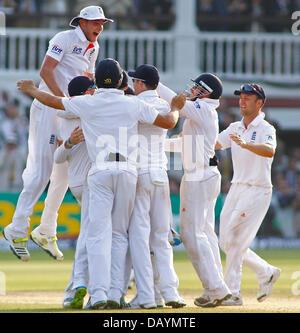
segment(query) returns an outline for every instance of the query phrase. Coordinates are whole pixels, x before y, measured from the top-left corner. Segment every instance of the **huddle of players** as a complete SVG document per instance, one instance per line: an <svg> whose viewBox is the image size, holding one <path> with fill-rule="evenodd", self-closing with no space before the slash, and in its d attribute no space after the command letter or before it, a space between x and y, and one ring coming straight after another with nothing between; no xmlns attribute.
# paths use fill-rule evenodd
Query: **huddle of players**
<svg viewBox="0 0 300 333"><path fill-rule="evenodd" d="M193 265L202 283L204 290L203 295L195 299L194 303L201 307L214 307L220 305L242 305L240 290L240 270L244 256L251 263L250 267L257 273L259 284L258 301L263 301L270 294L273 285L280 275L280 269L271 266L249 249L251 243L266 212L270 198L270 169L276 145L275 129L264 120L261 111L265 98L264 90L258 85L244 85L234 93L240 96L240 107L244 118L239 122L233 124L235 133L230 127L218 135L218 119L216 111L222 91L222 82L213 74L201 74L194 82L189 100L185 100L182 94L174 97L175 93L160 83L157 69L150 65L143 65L128 74L132 77L136 94L153 105L156 99L155 112L150 116L152 109L147 108L148 114L139 119L139 130L147 137L154 125L165 128L171 128L175 126L178 116L171 123L158 113L158 108L163 114L164 105L171 105L171 113L180 111L180 116L186 116L182 133L182 153L184 172L180 192L181 197L180 220L182 240ZM106 238L95 240L106 226L98 220L99 209L95 209L105 197L100 191L93 200L90 194L82 195L89 203L84 206L82 198L82 213L88 222L84 222L82 229L88 229L83 241L85 245L83 251L88 259L84 264L78 264L85 256L77 256L77 249L71 279L67 289L69 293L65 300L65 306L82 307L88 283L90 298L86 309L111 309L123 307L129 275L130 257L135 270L138 293L131 304L133 308L153 308L157 306L154 284L154 265L160 277L157 289L164 299L167 306L180 307L186 305L177 292L178 280L173 267L171 250L162 255L161 251L168 242L168 234L170 230L170 203L165 202L157 212L157 218L151 209L151 204L162 200L166 196L169 201L168 180L165 170L146 165L138 170L138 180L129 188L131 177L124 179L119 190L127 189L127 195L135 197L132 203L128 203L132 209L127 217L124 208L124 192L114 191L113 204L117 210L108 210L105 222L112 220L112 226L105 234L107 238L112 235L111 241L104 245ZM233 156L241 154L240 149L253 152L258 164L266 170L263 177L246 180L246 184L233 184L229 197L237 197L234 209L227 202L226 211L226 221L221 221L222 225L221 245L227 255L230 269L226 269L225 281L223 276L217 237L214 231L214 207L220 188L220 175L213 157L214 149L228 148L232 142ZM18 83L20 89L30 94L42 102L65 111L58 111L58 115L65 117L78 116L81 120L88 151L92 144L89 135L93 128L87 126L89 117L95 116L94 108L99 106L99 116L102 122L106 116L103 96L111 93L115 99L117 94L124 94L118 89L123 73L118 63L112 59L104 59L98 66L95 74L97 87L104 87L108 77L115 77L114 82L120 82L106 89L99 89L93 97L69 99L65 98L61 99L45 93L34 87L33 82L23 81ZM95 191L100 183L108 186L106 173L111 175L125 164L128 171L128 162L118 141L119 152L109 153L103 165L98 163L90 168L86 193ZM184 162L192 150L204 158L201 165L192 169ZM196 141L192 140L193 149L186 149L185 140L189 137L203 136L206 142L200 152ZM250 197L263 195L259 206L246 208L241 194ZM244 141L245 132L253 127L258 131L257 136L261 142L256 143ZM103 263L107 249L111 249L111 258L106 264L107 272L103 271L97 262ZM81 267L88 267L89 276L82 278L82 284L76 282L76 270L86 274L87 270ZM239 234L236 241L232 243L232 227L235 231L239 225ZM157 76L155 85L147 86L147 81L153 77ZM130 255L128 256L128 243L120 245L129 235ZM73 142L70 137L64 144L66 149L70 143L72 149ZM121 103L114 106L107 104L110 113ZM161 219L162 213L167 206L166 213L167 218ZM241 217L236 215L235 210L242 210ZM93 164L96 156L89 153ZM92 179L95 174L99 176L98 182ZM155 253L151 262L150 248ZM126 102L139 100L127 97ZM101 208L101 215L109 200ZM79 132L78 138L79 142L83 139ZM110 100L106 98L108 103L113 103L114 99ZM105 121L103 130L109 125ZM124 256L120 264L120 253ZM144 153L139 149L140 158ZM115 125L115 130L119 130L119 125ZM77 127L71 136L76 135ZM244 218L249 224L242 223ZM144 273L149 268L149 275ZM100 169L111 164L109 168ZM233 285L230 290L227 284ZM102 277L105 272L106 280ZM165 225L164 232L161 225ZM170 103L165 104L163 99Z"/></svg>
<svg viewBox="0 0 300 333"><path fill-rule="evenodd" d="M264 121L260 111L266 98L263 89L257 85L244 85L235 93L240 95L240 105L244 120L234 123L234 133L231 127L218 136L218 119L216 110L222 93L222 82L213 74L201 74L194 82L189 100L182 94L178 96L159 82L159 74L155 66L143 65L128 74L132 77L136 97L125 97L120 85L126 74L114 59L105 59L97 66L95 77L98 91L88 78L77 77L69 85L71 95L86 95L94 92L94 96L80 96L72 99L57 97L34 87L33 81L19 81L19 89L35 97L37 113L47 115L50 111L43 105L56 109L59 116L64 118L61 134L62 143L54 155L57 165L68 164L69 186L82 207L81 227L70 281L65 291L64 306L81 308L88 288L90 298L85 308L90 309L125 307L124 298L132 265L134 269L138 294L130 303L131 308L153 308L162 304L161 297L167 306L182 307L185 303L178 293L178 280L173 265L172 249L168 241L170 231L171 211L167 174L161 163L164 159L163 142L166 129L174 127L180 115L185 117L181 143L184 174L181 184L180 226L183 243L204 288L204 294L193 302L199 307L212 307L219 305L241 305L240 282L240 272L243 261L256 272L260 285L257 300L262 301L270 294L273 283L279 278L280 270L268 264L248 249L264 216L270 195L270 169L276 145L275 131ZM246 207L239 201L246 190L234 185L223 216L221 245L227 256L226 274L224 282L217 237L214 231L214 205L220 189L220 175L213 157L214 149L230 148L237 152L234 161L235 174L239 175L238 182L252 187L247 189L248 197L262 195L259 219L252 213L253 207ZM25 238L17 238L26 234L22 206L24 199L28 193L23 190L18 211L11 226L5 228L4 234L15 254L23 260L29 259ZM95 56L95 45L88 42L86 38L90 31L101 33L93 27L83 35L85 21L100 20L101 26L106 19L100 7L91 6L84 9L72 22L76 24L76 37L86 50L90 52L89 61ZM129 147L119 139L119 128L126 128L128 136L142 134L147 144L139 146L139 160L151 161L151 166L143 164L136 170L137 153L134 147ZM57 247L55 237L46 238L40 227L32 231L31 238L45 250L51 249L57 259L64 257ZM61 50L56 44L47 51L51 57L56 58L62 67L68 65L81 53L81 48L66 54L66 59L64 64ZM250 158L252 162L257 160L258 167L247 174L241 172L235 162L242 154L245 161ZM45 204L52 230L55 224L51 222L59 200L50 197ZM246 137L248 125L255 130L256 138L262 144L246 143L254 139ZM194 169L190 169L190 153L195 151L201 163ZM157 138L155 154L148 149L151 136ZM265 168L265 179L254 173ZM110 144L106 137L113 137L116 141L116 146ZM105 154L99 156L99 148L108 148ZM235 200L236 211L231 211L231 200ZM204 145L199 147L197 139L204 138ZM245 110L256 111L250 117ZM91 67L83 56L84 66ZM25 178L30 178L28 166ZM234 230L235 242L230 241ZM240 216L249 222L242 223Z"/></svg>
<svg viewBox="0 0 300 333"><path fill-rule="evenodd" d="M173 252L169 242L171 231L171 223L172 215L168 179L166 171L166 158L164 152L164 140L167 130L150 124L139 122L138 127L138 134L143 136L147 141L145 145L139 143L139 163L135 198L132 212L128 226L129 247L126 256L126 264L121 271L121 276L111 272L111 282L115 282L115 290L122 290L109 293L110 297L107 301L99 300L93 301L91 297L85 308L89 309L102 308L109 309L126 307L134 309L139 308L149 309L163 306L163 299L166 306L170 306L174 308L182 307L186 305L178 292L179 281L173 266ZM82 308L87 285L89 280L87 275L88 267L88 261L85 241L88 216L86 203L88 199L82 201L82 196L78 194L78 182L75 187L70 185L70 189L82 206L81 229L76 248L76 252L70 281L66 289L63 304L65 308ZM135 90L128 86L128 76L124 69L122 83L117 89L124 90L125 95L134 95L155 107L162 114L168 114L170 107L168 103L160 99L156 91L159 80L159 72L154 66L144 65L129 73L133 80ZM71 160L79 156L78 147L87 147L82 140L82 131L79 127L81 122L77 120L76 128L55 153L55 163L62 163L66 161L66 155L69 163L69 179L78 179L77 174L70 171L79 164ZM74 96L77 90L77 95L94 94L94 83L86 77L76 77L69 84L69 96ZM124 302L132 266L138 293L130 303ZM112 223L112 251L119 246L118 231L113 218ZM157 141L158 151L152 152L150 147L154 137ZM111 260L119 260L120 250ZM85 157L89 158L86 148ZM86 163L90 168L91 162Z"/></svg>

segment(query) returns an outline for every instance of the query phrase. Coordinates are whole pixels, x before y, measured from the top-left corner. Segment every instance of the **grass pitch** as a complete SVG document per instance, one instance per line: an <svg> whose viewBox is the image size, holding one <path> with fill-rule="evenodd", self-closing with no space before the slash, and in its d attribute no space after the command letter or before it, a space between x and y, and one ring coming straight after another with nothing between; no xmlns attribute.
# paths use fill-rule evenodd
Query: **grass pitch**
<svg viewBox="0 0 300 333"><path fill-rule="evenodd" d="M300 250L279 249L281 250L273 250L255 251L271 264L282 269L281 276L274 286L272 294L263 303L258 303L256 299L258 284L254 273L247 268L243 268L242 286L241 286L244 304L238 307L220 307L209 309L197 308L193 303L194 298L202 294L202 286L187 256L185 251L174 251L174 265L180 281L179 289L181 296L187 301L187 307L180 309L173 309L165 307L161 309L147 310L147 313L204 313L208 312L217 313L244 313L248 312L261 313L300 313ZM19 260L9 252L0 252L0 279L5 279L5 295L0 295L0 312L41 312L45 313L66 312L74 312L74 310L65 311L62 306L63 293L70 276L75 251L64 251L65 258L63 262L57 262L42 251L31 251L31 258L29 262L23 262ZM135 287L128 291L127 301L134 297L136 291ZM119 312L145 312L145 310L111 310L110 313ZM225 264L225 258L222 254L223 268ZM97 311L83 311L86 312L104 312L104 310Z"/></svg>

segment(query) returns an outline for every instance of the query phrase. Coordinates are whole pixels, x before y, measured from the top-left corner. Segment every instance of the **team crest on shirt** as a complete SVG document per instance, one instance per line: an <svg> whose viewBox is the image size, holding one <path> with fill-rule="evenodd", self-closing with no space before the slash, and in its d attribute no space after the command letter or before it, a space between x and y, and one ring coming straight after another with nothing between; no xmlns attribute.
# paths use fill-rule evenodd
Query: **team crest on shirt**
<svg viewBox="0 0 300 333"><path fill-rule="evenodd" d="M53 133L50 137L49 144L54 144L55 142L55 136Z"/></svg>
<svg viewBox="0 0 300 333"><path fill-rule="evenodd" d="M59 46L55 44L55 45L52 46L51 52L59 55L61 54L63 50Z"/></svg>
<svg viewBox="0 0 300 333"><path fill-rule="evenodd" d="M83 49L78 46L79 45L74 45L73 47L72 45L72 53L79 54L81 54L82 50Z"/></svg>
<svg viewBox="0 0 300 333"><path fill-rule="evenodd" d="M198 101L196 101L198 100L194 101L194 104L196 108L200 109L201 107Z"/></svg>
<svg viewBox="0 0 300 333"><path fill-rule="evenodd" d="M255 130L252 134L251 141L252 142L254 142L256 138L256 132Z"/></svg>

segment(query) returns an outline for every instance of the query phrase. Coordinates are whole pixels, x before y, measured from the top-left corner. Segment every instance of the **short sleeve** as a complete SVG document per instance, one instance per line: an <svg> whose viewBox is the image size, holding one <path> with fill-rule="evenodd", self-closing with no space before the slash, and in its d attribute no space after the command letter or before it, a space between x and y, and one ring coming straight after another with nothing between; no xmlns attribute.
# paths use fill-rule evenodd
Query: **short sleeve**
<svg viewBox="0 0 300 333"><path fill-rule="evenodd" d="M68 114L72 114L78 117L80 117L80 116L82 112L80 111L84 110L82 103L82 98L85 96L78 96L69 98L68 97L62 98L62 102L64 106L65 110L64 112L67 112Z"/></svg>
<svg viewBox="0 0 300 333"><path fill-rule="evenodd" d="M64 33L58 33L50 40L48 49L46 53L46 55L47 55L53 58L59 62L62 60L63 56L67 49L68 45L68 39L66 34Z"/></svg>
<svg viewBox="0 0 300 333"><path fill-rule="evenodd" d="M232 141L229 136L233 131L232 132L232 128L230 125L218 135L217 141L222 147L222 149L227 149L231 147L231 143Z"/></svg>
<svg viewBox="0 0 300 333"><path fill-rule="evenodd" d="M145 122L143 123L153 124L155 121L159 113L157 109L151 105L137 98L137 102L139 103L139 117L138 121Z"/></svg>
<svg viewBox="0 0 300 333"><path fill-rule="evenodd" d="M276 131L274 127L270 125L271 126L268 126L264 133L264 136L263 140L265 144L269 144L275 148L276 148L277 144L276 135Z"/></svg>

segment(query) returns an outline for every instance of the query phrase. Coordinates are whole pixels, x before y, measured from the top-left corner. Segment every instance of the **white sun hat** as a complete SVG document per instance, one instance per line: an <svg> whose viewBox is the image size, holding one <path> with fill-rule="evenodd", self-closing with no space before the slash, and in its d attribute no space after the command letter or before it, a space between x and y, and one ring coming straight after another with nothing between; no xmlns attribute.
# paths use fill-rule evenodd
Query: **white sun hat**
<svg viewBox="0 0 300 333"><path fill-rule="evenodd" d="M72 27L77 27L80 19L93 20L104 20L105 22L109 21L110 22L114 22L113 20L105 17L103 9L99 6L90 6L83 8L80 12L80 14L72 19L69 24Z"/></svg>

